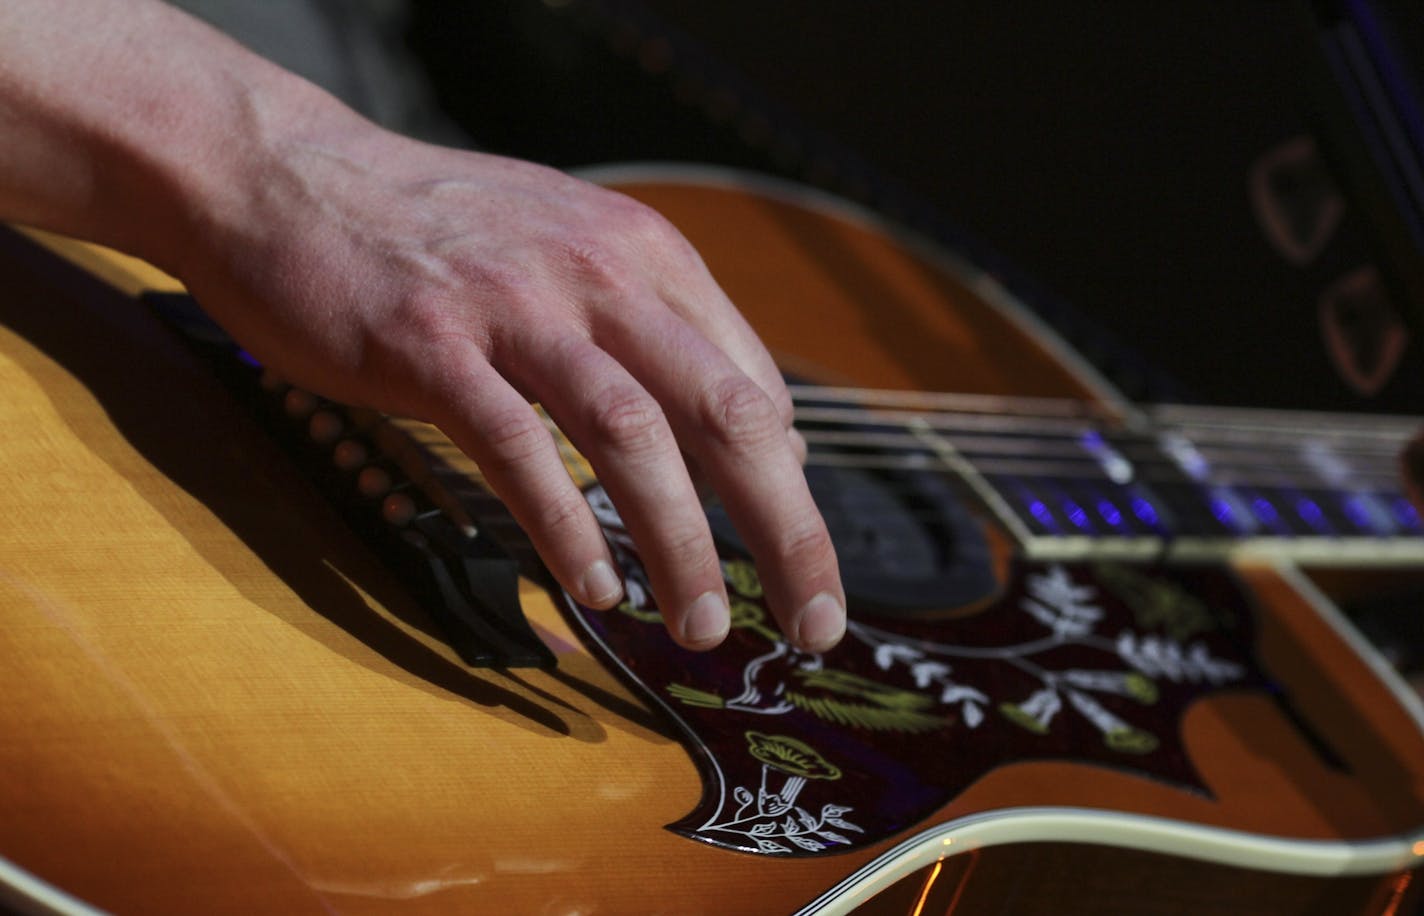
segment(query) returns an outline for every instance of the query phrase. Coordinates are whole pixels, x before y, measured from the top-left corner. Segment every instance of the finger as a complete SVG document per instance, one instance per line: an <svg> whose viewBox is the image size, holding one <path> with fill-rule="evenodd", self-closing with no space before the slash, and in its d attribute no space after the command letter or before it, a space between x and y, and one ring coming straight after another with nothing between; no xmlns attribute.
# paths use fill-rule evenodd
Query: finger
<svg viewBox="0 0 1424 916"><path fill-rule="evenodd" d="M646 205L631 203L638 216L631 237L644 243L640 260L658 264L656 275L664 280L653 289L664 303L715 345L745 374L759 385L775 405L784 425L789 428L792 420L791 400L777 367L758 336L718 284L695 248L670 221ZM612 195L623 202L621 209L626 212L630 199L615 191Z"/></svg>
<svg viewBox="0 0 1424 916"><path fill-rule="evenodd" d="M707 521L669 425L655 399L608 354L581 337L535 342L520 350L529 356L519 360L523 385L534 391L558 424L591 463L638 546L667 628L674 639L687 648L706 649L721 643L729 629L730 621L723 577Z"/></svg>
<svg viewBox="0 0 1424 916"><path fill-rule="evenodd" d="M558 582L579 602L594 608L610 608L623 598L623 587L602 532L588 504L570 478L549 430L534 410L471 346L468 355L436 382L429 403L441 405L436 422L452 441L474 460L487 481L529 537L532 544Z"/></svg>
<svg viewBox="0 0 1424 916"><path fill-rule="evenodd" d="M739 370L758 384L775 406L784 426L791 429L793 404L779 369L757 334L698 259L695 269L678 274L678 286L665 289L663 295L670 308L721 350Z"/></svg>
<svg viewBox="0 0 1424 916"><path fill-rule="evenodd" d="M787 431L788 439L799 464L804 468L807 462L809 455L809 449L807 441L800 431L793 426Z"/></svg>
<svg viewBox="0 0 1424 916"><path fill-rule="evenodd" d="M622 363L662 405L683 449L694 455L752 553L775 616L790 639L805 650L818 651L834 645L845 631L844 594L829 533L810 494L797 450L769 396L719 349L685 322L663 309L625 309L617 320L602 323L594 340Z"/></svg>
<svg viewBox="0 0 1424 916"><path fill-rule="evenodd" d="M714 504L718 498L715 488L702 469L696 457L684 451L682 456L700 500L705 507ZM796 428L792 427L786 431L789 443L798 463L804 468L809 454L807 442L804 437Z"/></svg>

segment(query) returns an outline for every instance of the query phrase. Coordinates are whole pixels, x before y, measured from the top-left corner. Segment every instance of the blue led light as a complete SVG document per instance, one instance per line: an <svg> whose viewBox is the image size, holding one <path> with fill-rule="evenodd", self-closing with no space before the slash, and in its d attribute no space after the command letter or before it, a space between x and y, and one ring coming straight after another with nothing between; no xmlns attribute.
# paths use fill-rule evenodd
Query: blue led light
<svg viewBox="0 0 1424 916"><path fill-rule="evenodd" d="M1280 522L1279 514L1271 502L1263 497L1258 497L1252 501L1252 505L1258 518L1265 524L1275 526Z"/></svg>
<svg viewBox="0 0 1424 916"><path fill-rule="evenodd" d="M238 349L236 354L239 360L248 365L259 370L263 368L262 364L253 356L247 351L243 349Z"/></svg>
<svg viewBox="0 0 1424 916"><path fill-rule="evenodd" d="M1159 517L1153 505L1147 500L1141 497L1134 497L1131 504L1133 512L1141 521L1150 526L1156 527L1159 522Z"/></svg>
<svg viewBox="0 0 1424 916"><path fill-rule="evenodd" d="M1344 514L1357 528L1368 531L1372 534L1394 534L1394 521L1379 499L1366 493L1352 493L1342 500L1344 504Z"/></svg>
<svg viewBox="0 0 1424 916"><path fill-rule="evenodd" d="M1411 528L1418 528L1420 524L1419 515L1413 504L1403 497L1395 497L1394 502L1394 512L1397 519L1405 526Z"/></svg>
<svg viewBox="0 0 1424 916"><path fill-rule="evenodd" d="M1251 534L1260 529L1261 525L1251 507L1242 497L1240 492L1228 486L1219 486L1209 489L1207 504L1211 513L1222 525L1238 534Z"/></svg>
<svg viewBox="0 0 1424 916"><path fill-rule="evenodd" d="M1046 528L1056 531L1058 527L1051 511L1042 501L1036 499L1029 502L1028 507L1030 514Z"/></svg>
<svg viewBox="0 0 1424 916"><path fill-rule="evenodd" d="M1374 529L1374 519L1358 494L1351 494L1342 500L1344 504L1344 515L1356 529Z"/></svg>
<svg viewBox="0 0 1424 916"><path fill-rule="evenodd" d="M1084 509L1071 499L1064 499L1062 503L1064 513L1073 524L1080 529L1091 530L1091 524L1087 513Z"/></svg>
<svg viewBox="0 0 1424 916"><path fill-rule="evenodd" d="M1320 506L1308 497L1301 496L1297 499L1295 505L1296 512L1305 522L1318 530L1328 530L1330 527Z"/></svg>
<svg viewBox="0 0 1424 916"><path fill-rule="evenodd" d="M1122 514L1112 502L1106 499L1102 499L1097 504L1097 509L1100 516L1110 525L1114 527L1120 527L1123 523L1123 518Z"/></svg>

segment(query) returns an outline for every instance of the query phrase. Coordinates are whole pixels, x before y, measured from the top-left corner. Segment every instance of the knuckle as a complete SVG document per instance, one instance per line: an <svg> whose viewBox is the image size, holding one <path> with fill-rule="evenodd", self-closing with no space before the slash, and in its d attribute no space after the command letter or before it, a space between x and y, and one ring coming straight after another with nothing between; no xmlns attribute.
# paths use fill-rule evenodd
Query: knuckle
<svg viewBox="0 0 1424 916"><path fill-rule="evenodd" d="M793 399L788 389L781 383L779 378L771 396L776 413L783 427L789 429L793 426L795 410Z"/></svg>
<svg viewBox="0 0 1424 916"><path fill-rule="evenodd" d="M532 461L549 443L549 433L532 413L512 412L505 415L497 416L486 421L478 431L487 453L480 463L485 473L496 473L518 467Z"/></svg>
<svg viewBox="0 0 1424 916"><path fill-rule="evenodd" d="M407 291L397 299L392 309L390 333L394 337L419 342L447 337L458 325L449 295L443 289L421 286Z"/></svg>
<svg viewBox="0 0 1424 916"><path fill-rule="evenodd" d="M514 305L538 301L541 293L536 276L530 266L509 258L490 258L471 254L454 260L452 265L462 299Z"/></svg>
<svg viewBox="0 0 1424 916"><path fill-rule="evenodd" d="M608 213L615 218L623 231L631 234L646 235L662 235L671 231L671 224L656 210L627 195L612 191L606 199Z"/></svg>
<svg viewBox="0 0 1424 916"><path fill-rule="evenodd" d="M645 452L654 450L663 444L667 429L662 410L651 397L641 392L623 392L602 399L592 414L593 434L601 440L625 451Z"/></svg>
<svg viewBox="0 0 1424 916"><path fill-rule="evenodd" d="M658 552L658 558L671 569L684 571L696 569L712 556L712 546L708 532L703 528L688 525L679 527L661 535Z"/></svg>
<svg viewBox="0 0 1424 916"><path fill-rule="evenodd" d="M477 313L461 304L461 296L441 287L422 287L407 292L399 297L384 320L368 333L367 348L373 356L404 367L417 377L429 376L431 369L448 368L449 364L462 360L465 346L472 344L482 351L488 350L488 329Z"/></svg>
<svg viewBox="0 0 1424 916"><path fill-rule="evenodd" d="M433 293L412 293L396 302L382 320L361 329L351 363L353 372L384 409L409 410L413 403L428 400L439 401L449 378L457 375L464 356L462 344L477 340L477 329L462 325L443 298Z"/></svg>
<svg viewBox="0 0 1424 916"><path fill-rule="evenodd" d="M744 377L734 377L716 383L708 392L703 407L702 425L723 447L744 450L761 446L773 435L782 433L783 428L777 409L759 386Z"/></svg>
<svg viewBox="0 0 1424 916"><path fill-rule="evenodd" d="M616 194L608 212L618 235L635 243L643 250L654 250L686 257L696 255L692 245L670 221L655 209L622 194Z"/></svg>
<svg viewBox="0 0 1424 916"><path fill-rule="evenodd" d="M585 501L575 493L559 493L546 498L533 509L533 524L553 536L566 540L573 536L581 526L588 510Z"/></svg>
<svg viewBox="0 0 1424 916"><path fill-rule="evenodd" d="M629 289L632 285L632 276L628 265L603 241L585 238L562 241L558 247L558 257L568 273L581 284L615 294Z"/></svg>
<svg viewBox="0 0 1424 916"><path fill-rule="evenodd" d="M578 237L564 240L559 243L559 249L562 260L577 272L597 276L612 272L612 255L601 241L591 238Z"/></svg>
<svg viewBox="0 0 1424 916"><path fill-rule="evenodd" d="M793 568L804 569L822 565L833 556L833 550L828 532L818 516L781 527L775 543L775 549L782 562Z"/></svg>

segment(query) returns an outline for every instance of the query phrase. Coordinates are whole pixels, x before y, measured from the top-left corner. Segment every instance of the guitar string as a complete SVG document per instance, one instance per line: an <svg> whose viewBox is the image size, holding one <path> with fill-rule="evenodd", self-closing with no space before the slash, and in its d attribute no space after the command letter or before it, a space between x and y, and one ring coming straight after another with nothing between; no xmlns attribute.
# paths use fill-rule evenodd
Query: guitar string
<svg viewBox="0 0 1424 916"><path fill-rule="evenodd" d="M1138 469L1160 466L1181 467L1179 463L1160 449L1112 449L1117 454L1110 459L1096 455L1080 442L1069 440L1041 440L1021 442L1010 439L983 439L950 436L939 438L965 457L976 461L1009 460L1028 462L1066 459L1070 465L1089 464L1099 467L1106 461L1122 458ZM907 434L867 433L800 429L808 445L873 449L870 454L891 456L934 455L922 440ZM1283 461L1308 471L1315 477L1328 478L1310 458L1296 450L1281 455L1260 450L1240 452L1211 449L1195 449L1207 466L1222 469L1260 469L1281 470ZM1397 455L1371 453L1343 456L1336 452L1332 456L1340 474L1394 476L1398 470Z"/></svg>
<svg viewBox="0 0 1424 916"><path fill-rule="evenodd" d="M892 479L877 481L877 487L890 492L900 504L894 509L849 509L834 505L821 505L820 510L830 524L848 519L869 522L892 518L932 522L945 522L945 512L925 497L922 488ZM1071 499L1089 518L1080 524L1073 524L1065 511L1053 517L1062 530L1110 537L1133 536L1163 536L1161 525L1128 522L1126 509L1119 510L1119 521L1114 523L1104 518L1102 524L1089 519L1090 510L1104 511L1096 504L1105 494L1099 493L1071 492L1063 481L1049 481L1059 492L1051 494L1036 494L1063 502ZM1175 520L1169 526L1177 536L1191 534L1198 528L1213 536L1230 538L1247 532L1234 532L1212 516L1204 501L1199 505L1166 505L1159 500L1155 510ZM1287 513L1277 513L1275 518L1269 521L1258 519L1252 523L1252 530L1264 529L1279 536L1302 540L1314 537L1341 537L1340 531L1318 531L1303 515L1299 522L1291 520ZM1378 533L1336 515L1330 522L1334 529L1343 529L1343 535L1377 539ZM941 467L915 468L935 474L948 481L959 479L951 470ZM497 498L482 490L480 496L497 504ZM446 442L443 447L453 451L453 446ZM1352 528L1362 533L1350 535ZM518 526L511 518L507 524Z"/></svg>
<svg viewBox="0 0 1424 916"><path fill-rule="evenodd" d="M1388 452L1401 448L1414 431L1403 428L1377 429L1367 434L1352 429L1317 427L1306 430L1199 427L1180 424L1144 431L1126 427L1114 428L1051 417L1041 418L905 412L896 414L840 408L813 408L797 407L796 418L800 423L850 428L867 427L905 429L913 419L915 425L932 431L974 436L1002 433L1027 439L1072 440L1092 436L1123 445L1156 447L1164 438L1182 437L1198 445L1225 448L1265 448L1289 450L1313 443L1363 452Z"/></svg>
<svg viewBox="0 0 1424 916"><path fill-rule="evenodd" d="M1065 416L1093 406L1070 401L801 386L792 386L794 392L803 396L813 392L817 403L836 397L849 404L869 400L881 405L898 404L913 408L916 425L936 433L960 433L947 441L961 452L1000 451L1085 454L1080 437L1103 436L1105 429ZM1292 426L1272 428L1200 427L1182 423L1157 432L1126 428L1108 429L1102 445L1140 463L1162 459L1163 434L1183 434L1196 452L1219 463L1242 460L1275 464L1281 458L1264 453L1272 451L1300 457L1299 464L1309 464L1301 452L1311 444L1325 445L1335 455L1348 451L1353 462L1368 461L1370 456L1393 463L1403 442L1424 423L1424 419L1394 417L1365 419L1329 414L1311 414L1309 426L1294 413L1249 412L1254 421L1262 416L1292 417ZM906 429L907 417L856 409L799 407L798 420L834 424L833 430L802 429L808 439L838 437L844 444L909 445L911 451L925 451L922 438L906 433L872 433L852 427L873 426ZM1016 409L1046 411L1054 416L946 413L923 414L919 409L927 405L948 404L960 407L973 403L1000 411ZM1226 409L1190 407L1178 409L1220 414ZM1009 438L979 435L987 430L1013 433ZM1051 431L1067 435L1044 435Z"/></svg>
<svg viewBox="0 0 1424 916"><path fill-rule="evenodd" d="M1169 482L1181 479L1180 462L1167 453L1158 442L1144 437L1135 442L1104 443L1103 455L1094 454L1081 440L1041 435L1035 438L984 437L953 435L940 438L976 464L1005 459L1017 462L1013 470L1005 468L1002 473L1112 477L1102 466L1118 457L1142 471L1141 479ZM1347 451L1335 446L1323 455L1307 455L1308 446L1295 442L1288 446L1259 443L1250 448L1234 449L1193 446L1191 452L1205 461L1205 466L1221 474L1239 474L1250 468L1265 468L1288 485L1313 482L1337 486L1318 465L1335 463L1335 476L1398 478L1398 454L1392 450ZM914 463L934 456L922 439L908 433L872 432L856 429L802 428L808 443L873 448L877 457L885 456L887 468L913 468ZM1068 463L1033 465L1041 457L1071 459ZM1166 476L1155 470L1160 466L1174 469ZM867 460L866 467L876 466Z"/></svg>
<svg viewBox="0 0 1424 916"><path fill-rule="evenodd" d="M982 453L1013 453L1021 463L997 469L1005 473L1042 476L1065 473L1075 477L1111 477L1103 466L1104 456L1119 461L1131 458L1139 479L1149 483L1176 482L1181 479L1180 462L1164 452L1163 434L1113 429L1111 441L1099 438L1098 450L1109 455L1094 455L1084 446L1083 437L1102 436L1102 430L1078 420L1064 420L1063 416L1081 412L1078 402L796 386L794 392L823 403L837 398L920 409L928 405L977 406L998 411L1017 406L1021 413L1047 408L1052 417L944 414L914 416L933 433L956 432L942 438L973 463L983 465ZM1398 487L1398 455L1405 441L1423 421L1398 417L1375 419L1344 418L1349 426L1321 434L1321 423L1341 417L1314 413L1304 441L1299 416L1285 413L1204 408L1175 408L1176 412L1251 418L1288 417L1291 423L1273 428L1192 427L1165 430L1168 434L1185 436L1192 461L1205 460L1209 485L1229 486L1235 483L1280 487L1325 485L1336 490L1346 476L1361 484L1368 478L1382 478L1387 489ZM929 456L921 437L903 433L811 428L802 430L808 442L829 441L844 445L864 445L878 450ZM905 417L872 411L800 407L797 418L827 421L845 427L864 425L905 428ZM1023 464L1023 453L1069 457L1081 462L1073 468L1041 468ZM1265 480L1241 473L1240 464L1265 466L1271 470ZM980 434L986 430L1026 434L1006 437ZM1153 468L1160 464L1174 469L1166 477ZM1044 436L1044 425L1053 426L1060 435ZM1307 454L1311 446L1327 448L1326 453ZM878 462L887 467L904 466L899 461ZM835 463L856 463L838 456ZM1283 462L1292 472L1283 474Z"/></svg>
<svg viewBox="0 0 1424 916"><path fill-rule="evenodd" d="M1355 486L1346 488L1331 480L1302 453L1299 416L1281 413L1187 407L1173 411L1239 421L1243 417L1278 420L1276 427L1207 426L1193 431L1192 447L1211 470L1200 481L1183 474L1177 462L1161 452L1161 434L1141 433L1131 429L1114 430L1112 448L1123 460L1132 455L1132 480L1116 482L1101 460L1084 449L1081 437L1100 433L1084 416L1111 416L1106 411L1073 401L800 386L792 388L805 401L908 407L920 419L925 406L1017 411L1018 415L937 413L925 424L937 432L974 427L973 432L943 437L982 472L1060 490L1054 498L1090 500L1108 493L1064 493L1061 488L1084 482L1189 487L1199 495L1214 487L1261 487L1279 490L1326 489L1348 496L1367 486L1392 493L1398 489L1394 449L1413 431L1413 419L1394 417L1381 420L1349 418L1351 428L1322 436L1318 426L1311 427L1307 443L1328 440L1334 457L1349 449L1350 461L1333 476L1348 476ZM919 438L904 433L868 432L849 428L861 425L903 427L905 417L853 408L801 408L797 413L841 425L842 429L803 429L808 441L875 448L880 454L868 456L811 448L807 465L876 470L930 471L954 478ZM940 518L940 514L909 485L878 481L909 506L897 511L915 518ZM1073 434L1075 439L1042 435L1045 424ZM1036 460L1041 455L1074 459L1070 463ZM1009 437L982 435L984 429L1011 432ZM1340 419L1332 415L1310 415L1317 422ZM1203 443L1207 437L1225 438L1227 444ZM1282 457L1295 467L1288 471L1282 468ZM981 457L1011 453L1014 458ZM1172 469L1165 476L1155 466Z"/></svg>
<svg viewBox="0 0 1424 916"><path fill-rule="evenodd" d="M1104 406L1065 398L1046 398L850 388L794 384L788 386L794 401L854 407L869 405L916 411L933 410L947 413L996 415L1000 417L1121 420L1119 413ZM1233 427L1245 424L1256 429L1266 426L1318 433L1321 423L1328 423L1339 429L1365 433L1376 431L1386 435L1404 434L1424 428L1424 417L1397 415L1364 415L1309 411L1285 411L1257 408L1219 407L1171 404L1145 407L1147 413L1168 424L1183 421L1204 426Z"/></svg>
<svg viewBox="0 0 1424 916"><path fill-rule="evenodd" d="M1215 487L1240 487L1325 490L1347 495L1363 490L1386 492L1394 496L1400 489L1398 474L1393 464L1364 468L1357 465L1348 469L1352 487L1330 482L1316 470L1306 467L1306 473L1297 473L1274 464L1263 467L1214 466L1205 480L1194 480L1163 457L1152 464L1136 463L1131 479L1119 482L1095 459L1085 454L1081 460L1071 462L1039 461L1033 459L971 458L977 470L995 477L1021 478L1026 482L1096 482L1114 490L1133 484L1155 487L1189 487L1200 491ZM940 459L921 445L870 455L854 454L816 448L812 446L808 454L807 466L870 470L944 472ZM460 455L455 446L447 441L427 444L452 458ZM1163 465L1169 472L1164 474L1155 465Z"/></svg>
<svg viewBox="0 0 1424 916"><path fill-rule="evenodd" d="M1073 448L1035 453L996 449L984 451L951 439L944 440L982 472L1101 477L1112 481L1114 476L1167 481L1192 478L1198 475L1217 477L1228 476L1277 479L1283 476L1340 487L1345 477L1356 480L1371 478L1400 479L1400 465L1391 457L1334 456L1328 469L1312 462L1309 457L1282 455L1215 456L1197 451L1201 466L1190 471L1169 455L1155 454L1140 456L1098 456L1075 444ZM846 441L826 442L807 435L809 449L819 455L843 455L846 461L862 459L891 468L912 468L936 459L934 454L921 443L894 444ZM870 451L854 450L858 444Z"/></svg>

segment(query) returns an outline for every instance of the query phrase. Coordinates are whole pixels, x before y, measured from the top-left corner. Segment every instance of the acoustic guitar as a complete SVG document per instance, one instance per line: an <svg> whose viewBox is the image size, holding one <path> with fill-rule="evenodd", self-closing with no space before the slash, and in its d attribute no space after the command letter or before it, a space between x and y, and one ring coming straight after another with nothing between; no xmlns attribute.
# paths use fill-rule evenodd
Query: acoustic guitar
<svg viewBox="0 0 1424 916"><path fill-rule="evenodd" d="M842 557L853 619L844 644L825 654L799 653L779 637L736 533L713 508L735 620L727 645L706 655L681 651L665 636L634 545L577 453L567 455L625 569L629 599L612 612L591 612L554 590L470 465L431 427L345 410L273 379L184 308L174 281L119 255L26 233L0 239L0 459L7 485L0 525L0 902L24 913L456 913L1403 913L1416 900L1424 848L1424 709L1327 599L1320 583L1418 585L1424 530L1394 471L1417 420L1131 405L987 275L851 206L796 188L723 172L627 167L596 175L663 211L693 242L793 378L811 480Z"/></svg>

